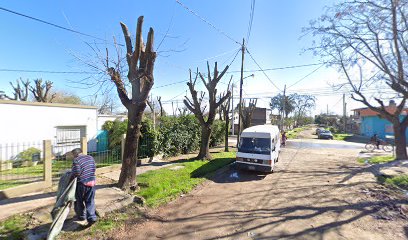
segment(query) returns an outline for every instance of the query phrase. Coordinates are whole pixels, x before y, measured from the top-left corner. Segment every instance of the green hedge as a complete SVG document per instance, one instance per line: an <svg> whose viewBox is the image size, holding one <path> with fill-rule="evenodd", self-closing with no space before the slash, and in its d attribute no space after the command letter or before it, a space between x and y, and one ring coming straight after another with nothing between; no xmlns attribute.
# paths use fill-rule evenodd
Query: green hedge
<svg viewBox="0 0 408 240"><path fill-rule="evenodd" d="M197 119L192 115L186 115L184 116L175 117L173 116L165 116L160 119L159 133L160 151L166 156L175 156L181 154L185 154L199 149L200 136L201 134L200 125Z"/></svg>
<svg viewBox="0 0 408 240"><path fill-rule="evenodd" d="M154 129L152 120L146 118L142 120L141 135L141 140L139 146L138 157L151 157L160 152L166 157L171 156L175 156L181 154L186 154L198 150L200 146L201 129L198 121L194 115L185 115L176 117L172 116L164 116L159 119L159 123L155 131ZM120 150L121 136L126 133L127 125L127 120L123 121L114 120L116 121L106 121L102 128L108 131L109 148L116 151ZM225 126L225 122L218 120L216 120L213 125L213 129L210 141L210 146L213 147L224 142Z"/></svg>

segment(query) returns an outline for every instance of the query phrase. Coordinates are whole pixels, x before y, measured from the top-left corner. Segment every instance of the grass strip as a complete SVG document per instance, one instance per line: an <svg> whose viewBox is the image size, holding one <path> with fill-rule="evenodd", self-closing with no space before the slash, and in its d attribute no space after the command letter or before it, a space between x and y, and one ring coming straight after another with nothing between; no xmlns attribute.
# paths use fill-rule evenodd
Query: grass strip
<svg viewBox="0 0 408 240"><path fill-rule="evenodd" d="M166 203L176 198L177 197L190 191L195 187L206 179L212 176L216 170L234 161L236 152L227 152L225 153L217 153L213 154L213 159L209 161L205 160L187 160L186 162L170 167L147 172L138 176L137 178L141 188L138 195L143 197L146 201L146 205L150 207L156 207Z"/></svg>
<svg viewBox="0 0 408 240"><path fill-rule="evenodd" d="M388 156L376 156L369 158L360 158L359 157L358 162L363 164L365 163L374 164L378 164L390 162L396 159L394 157L390 155L386 155Z"/></svg>
<svg viewBox="0 0 408 240"><path fill-rule="evenodd" d="M378 181L383 184L394 187L397 187L406 190L408 190L408 175L400 175L398 176L392 177L380 176L378 177Z"/></svg>
<svg viewBox="0 0 408 240"><path fill-rule="evenodd" d="M339 134L333 134L333 138L334 140L338 140L342 141L346 140L352 136L354 135L350 134L343 134L337 133Z"/></svg>
<svg viewBox="0 0 408 240"><path fill-rule="evenodd" d="M15 215L8 218L4 221L0 222L0 239L8 239L12 240L23 239L23 231L25 231L30 218L31 217L26 214L22 214L24 215Z"/></svg>

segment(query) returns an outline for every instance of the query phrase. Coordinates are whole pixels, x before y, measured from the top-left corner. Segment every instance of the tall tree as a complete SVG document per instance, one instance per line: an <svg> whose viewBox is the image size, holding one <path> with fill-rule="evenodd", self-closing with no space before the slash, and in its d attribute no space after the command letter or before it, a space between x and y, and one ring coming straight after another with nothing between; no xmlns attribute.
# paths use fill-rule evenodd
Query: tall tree
<svg viewBox="0 0 408 240"><path fill-rule="evenodd" d="M402 115L408 95L408 84L406 67L408 63L408 0L350 0L330 7L324 15L316 21L312 21L310 26L306 30L319 38L318 43L312 48L315 53L323 57L331 65L337 67L339 71L343 73L352 92L351 98L362 103L385 119L392 123L395 137L397 159L407 159L406 142L406 131L408 123L408 115ZM393 92L392 96L399 100L396 107L387 107L384 101L384 90ZM371 86L377 86L375 94L369 96L366 90Z"/></svg>
<svg viewBox="0 0 408 240"><path fill-rule="evenodd" d="M140 132L143 113L147 105L147 99L154 82L153 70L156 57L156 53L153 49L154 32L151 27L148 33L146 47L143 43L142 33L143 16L139 16L137 24L136 37L134 47L132 44L131 35L127 27L124 23L120 23L124 37L126 46L126 57L128 68L127 78L131 87L131 94L128 94L125 81L121 74L121 70L120 59L113 68L109 66L109 56L107 52L106 65L107 71L111 80L115 85L121 102L126 108L128 112L128 122L122 166L118 184L121 189L132 189L137 186L136 179L136 168L139 142L141 134Z"/></svg>
<svg viewBox="0 0 408 240"><path fill-rule="evenodd" d="M187 85L188 85L192 100L185 96L184 103L187 108L193 113L200 123L201 127L201 135L200 150L197 159L211 159L209 148L210 139L212 131L212 126L215 119L216 111L224 101L228 99L231 93L229 91L217 100L217 85L222 78L229 67L228 64L221 73L218 72L217 63L216 61L212 77L209 64L207 61L207 71L208 75L206 81L204 77L198 69L194 80L192 78L192 74L190 69L190 79ZM206 93L202 92L199 97L196 89L195 88L196 81L199 76L206 88L208 93L208 116L205 117L205 110L207 105L202 106L202 102Z"/></svg>
<svg viewBox="0 0 408 240"><path fill-rule="evenodd" d="M28 79L24 82L21 78L17 80L16 81L15 86L11 81L10 84L13 89L13 93L14 97L10 97L6 95L5 94L5 98L12 100L23 101L27 101L28 99L30 83ZM20 84L21 81L22 87Z"/></svg>
<svg viewBox="0 0 408 240"><path fill-rule="evenodd" d="M228 143L229 130L230 120L229 116L231 105L231 95L230 97L220 105L220 119L225 121L225 136L224 140L225 146L225 152L229 152ZM232 75L231 77L227 87L227 91L229 91L232 79ZM221 99L222 98L222 94L218 97Z"/></svg>
<svg viewBox="0 0 408 240"><path fill-rule="evenodd" d="M248 106L245 106L245 101L243 101L241 109L242 128L241 128L242 130L247 128L251 126L253 113L256 108L257 100L258 99L250 99Z"/></svg>
<svg viewBox="0 0 408 240"><path fill-rule="evenodd" d="M290 96L286 95L285 97L281 94L279 94L271 98L270 107L272 111L276 109L277 111L278 109L279 114L282 115L284 114L287 119L288 115L294 111L293 99Z"/></svg>
<svg viewBox="0 0 408 240"><path fill-rule="evenodd" d="M34 80L34 86L31 86L30 89L34 97L37 102L52 102L56 95L55 93L53 94L50 92L52 87L53 87L53 82L49 81L45 81L45 83L43 83L42 79L38 79Z"/></svg>
<svg viewBox="0 0 408 240"><path fill-rule="evenodd" d="M294 108L294 115L295 125L297 126L302 118L304 118L309 111L313 108L314 108L316 103L315 104L316 99L314 96L310 95L300 95L295 93L289 96L292 100Z"/></svg>

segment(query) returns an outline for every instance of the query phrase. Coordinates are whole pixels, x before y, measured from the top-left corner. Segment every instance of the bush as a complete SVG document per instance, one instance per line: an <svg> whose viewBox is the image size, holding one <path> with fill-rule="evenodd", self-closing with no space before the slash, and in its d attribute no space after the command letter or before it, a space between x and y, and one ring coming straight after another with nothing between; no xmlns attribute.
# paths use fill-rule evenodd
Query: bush
<svg viewBox="0 0 408 240"><path fill-rule="evenodd" d="M153 157L158 151L158 146L157 133L154 129L152 121L149 119L143 119L141 129L141 138L139 142L138 157ZM110 150L115 151L120 151L121 147L121 143L122 135L126 134L128 122L128 120L120 121L116 120L114 121L108 121L103 124L102 129L108 131L108 136L109 146Z"/></svg>
<svg viewBox="0 0 408 240"><path fill-rule="evenodd" d="M17 161L27 161L25 160L31 161L34 154L38 154L42 152L39 149L32 147L29 148L19 153L16 158Z"/></svg>
<svg viewBox="0 0 408 240"><path fill-rule="evenodd" d="M183 116L176 117L172 116L166 116L162 117L160 121L159 134L159 142L160 146L159 150L166 156L175 156L179 154L185 154L196 150L199 148L200 136L200 126L197 119L192 115L187 115Z"/></svg>
<svg viewBox="0 0 408 240"><path fill-rule="evenodd" d="M154 129L153 121L150 119L145 118L142 122L141 133L141 138L139 143L138 156L141 157L151 157L155 156L158 152L159 148L158 136L158 132Z"/></svg>
<svg viewBox="0 0 408 240"><path fill-rule="evenodd" d="M219 120L215 120L212 127L212 132L210 140L210 147L214 147L223 143L224 141L226 126L225 121Z"/></svg>

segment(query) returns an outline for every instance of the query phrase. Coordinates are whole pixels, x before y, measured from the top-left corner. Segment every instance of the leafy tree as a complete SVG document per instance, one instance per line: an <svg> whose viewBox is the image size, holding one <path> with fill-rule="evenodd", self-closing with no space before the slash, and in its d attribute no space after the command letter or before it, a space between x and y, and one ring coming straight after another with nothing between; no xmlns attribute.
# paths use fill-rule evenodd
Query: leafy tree
<svg viewBox="0 0 408 240"><path fill-rule="evenodd" d="M284 114L286 118L287 118L289 114L293 112L295 108L294 103L291 97L289 96L285 96L285 97L281 94L279 94L271 98L270 107L270 108L272 111L276 109L279 113L280 115Z"/></svg>
<svg viewBox="0 0 408 240"><path fill-rule="evenodd" d="M305 117L308 112L315 107L316 103L316 99L314 96L310 95L300 95L295 93L290 95L290 97L292 100L294 108L294 114L295 126L299 126L303 124L301 124L301 119Z"/></svg>
<svg viewBox="0 0 408 240"><path fill-rule="evenodd" d="M362 103L392 123L395 137L397 159L407 159L406 140L406 131L408 124L408 115L402 116L408 94L407 70L404 70L408 63L408 0L350 0L335 5L327 9L326 13L316 21L312 21L306 31L312 33L318 40L317 44L311 49L326 60L329 65L337 67L339 71L343 73L353 93L351 97L355 100ZM384 101L384 90L395 93L393 95L398 100L397 107L387 107ZM375 94L369 95L366 90L372 85L377 86Z"/></svg>

